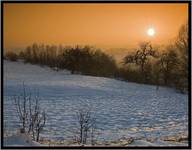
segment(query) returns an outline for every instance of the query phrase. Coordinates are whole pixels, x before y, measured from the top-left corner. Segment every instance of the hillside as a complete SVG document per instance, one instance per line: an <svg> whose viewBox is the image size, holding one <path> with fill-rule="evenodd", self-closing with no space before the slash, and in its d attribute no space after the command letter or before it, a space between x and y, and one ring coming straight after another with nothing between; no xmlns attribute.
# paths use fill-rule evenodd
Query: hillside
<svg viewBox="0 0 192 150"><path fill-rule="evenodd" d="M29 64L25 64L22 62L14 62L4 61L4 105L5 125L8 131L13 131L19 127L15 110L12 100L12 95L18 95L21 93L22 83L24 82L30 90L33 95L38 89L41 100L41 106L46 110L48 117L45 129L41 136L46 139L62 140L65 139L72 139L73 135L73 131L76 127L75 115L77 110L82 107L91 107L97 120L97 130L99 134L97 139L101 141L110 141L119 139L123 137L148 138L164 138L168 136L184 135L187 136L187 122L188 99L187 95L177 93L172 89L161 87L157 91L155 86L132 83L107 78L78 75L71 75L69 71L54 71L49 68Z"/></svg>

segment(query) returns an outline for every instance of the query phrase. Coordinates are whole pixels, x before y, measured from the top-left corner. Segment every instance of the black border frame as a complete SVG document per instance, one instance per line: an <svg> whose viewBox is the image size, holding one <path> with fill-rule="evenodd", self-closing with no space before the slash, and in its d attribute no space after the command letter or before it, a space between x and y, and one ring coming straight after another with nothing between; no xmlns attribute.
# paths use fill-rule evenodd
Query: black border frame
<svg viewBox="0 0 192 150"><path fill-rule="evenodd" d="M131 0L129 1L82 1L68 1L70 0L64 1L57 1L59 0L53 1L41 1L43 0L37 1L7 1L3 0L5 1L1 1L1 149L52 149L113 149L163 149L191 149L191 6L192 4L190 0L176 1L177 0L161 1L157 0L157 1L142 0L136 1ZM174 3L183 4L188 4L188 31L189 29L188 37L189 35L188 42L189 46L188 57L189 57L188 62L188 113L188 146L162 146L144 147L140 146L136 147L124 147L116 146L118 147L110 146L93 146L95 147L89 146L84 147L78 146L80 147L74 146L75 147L69 146L55 146L50 147L46 146L37 146L33 147L27 146L22 147L12 146L4 146L3 143L3 92L3 87L4 83L3 79L3 69L4 71L3 64L3 49L4 45L3 36L4 38L3 29L3 12L4 4L14 4L12 3L18 4L16 3L23 4L21 3L26 4L26 3L30 4L35 3L42 4L46 4L50 3L51 4L55 3L53 4L76 3L81 4L88 3L92 4L97 3L101 3L99 4L106 3L111 3L115 4L119 3L123 4L124 3L128 4L129 3L151 3L155 4L162 3L170 4Z"/></svg>

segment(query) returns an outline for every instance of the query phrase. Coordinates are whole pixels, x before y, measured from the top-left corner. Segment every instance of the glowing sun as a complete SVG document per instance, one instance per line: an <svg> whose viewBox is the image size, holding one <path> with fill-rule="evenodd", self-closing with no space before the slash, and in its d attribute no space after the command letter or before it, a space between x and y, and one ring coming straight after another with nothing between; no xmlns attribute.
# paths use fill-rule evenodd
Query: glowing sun
<svg viewBox="0 0 192 150"><path fill-rule="evenodd" d="M154 28L149 28L147 31L148 36L154 36L155 35L155 31Z"/></svg>

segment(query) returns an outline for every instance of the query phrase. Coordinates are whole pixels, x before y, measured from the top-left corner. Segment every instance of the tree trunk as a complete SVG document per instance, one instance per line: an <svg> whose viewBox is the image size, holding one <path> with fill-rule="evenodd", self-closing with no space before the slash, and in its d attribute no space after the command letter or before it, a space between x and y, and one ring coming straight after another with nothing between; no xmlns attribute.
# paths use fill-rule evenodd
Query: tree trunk
<svg viewBox="0 0 192 150"><path fill-rule="evenodd" d="M40 131L38 129L37 134L36 140L38 143L39 139L39 135Z"/></svg>

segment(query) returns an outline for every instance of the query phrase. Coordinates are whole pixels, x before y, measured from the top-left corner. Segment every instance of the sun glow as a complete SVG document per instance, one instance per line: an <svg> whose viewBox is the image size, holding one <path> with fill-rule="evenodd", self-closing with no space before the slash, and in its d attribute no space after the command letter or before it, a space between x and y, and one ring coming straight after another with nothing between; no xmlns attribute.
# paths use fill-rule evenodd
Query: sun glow
<svg viewBox="0 0 192 150"><path fill-rule="evenodd" d="M149 28L147 31L148 36L154 36L155 35L155 31L154 28Z"/></svg>

